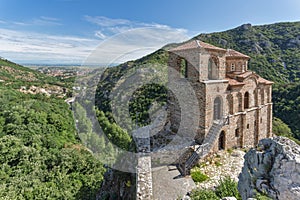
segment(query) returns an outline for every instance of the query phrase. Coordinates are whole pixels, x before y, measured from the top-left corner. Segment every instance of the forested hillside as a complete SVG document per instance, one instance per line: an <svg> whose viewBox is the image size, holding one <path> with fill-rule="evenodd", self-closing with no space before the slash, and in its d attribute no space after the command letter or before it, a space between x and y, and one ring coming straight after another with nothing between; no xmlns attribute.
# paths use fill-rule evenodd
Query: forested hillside
<svg viewBox="0 0 300 200"><path fill-rule="evenodd" d="M12 62L3 58L0 58L0 82L3 83L5 82L5 86L11 88L19 89L22 86L32 86L30 85L40 86L48 84L52 85L61 86L69 86L62 82L58 79L53 77L47 76L43 74L31 69Z"/></svg>
<svg viewBox="0 0 300 200"><path fill-rule="evenodd" d="M250 24L246 24L231 30L217 33L205 34L201 34L195 38L223 48L230 48L241 52L251 57L250 65L250 69L256 72L262 76L277 83L286 83L299 81L300 75L300 22L296 22L292 23L281 23L259 26L253 26Z"/></svg>
<svg viewBox="0 0 300 200"><path fill-rule="evenodd" d="M69 105L64 102L64 99L53 96L48 96L44 94L26 94L19 91L19 87L29 87L33 85L40 87L58 85L65 87L63 83L61 83L57 80L11 62L3 59L0 62L0 105L0 161L1 165L0 174L0 199L95 199L101 185L105 170L102 163L94 158L90 151L83 146L77 135L74 122L73 116Z"/></svg>

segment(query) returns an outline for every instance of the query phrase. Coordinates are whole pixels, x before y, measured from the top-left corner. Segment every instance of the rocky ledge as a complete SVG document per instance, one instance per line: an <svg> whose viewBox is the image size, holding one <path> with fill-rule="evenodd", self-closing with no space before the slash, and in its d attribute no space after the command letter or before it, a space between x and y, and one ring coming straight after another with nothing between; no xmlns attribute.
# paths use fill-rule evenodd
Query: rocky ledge
<svg viewBox="0 0 300 200"><path fill-rule="evenodd" d="M284 200L296 200L300 199L300 146L288 138L281 137L277 137L272 139L265 139L261 140L255 149L251 149L245 156L244 166L242 172L239 176L238 190L241 193L242 199L255 198L257 192L264 193L273 199Z"/></svg>

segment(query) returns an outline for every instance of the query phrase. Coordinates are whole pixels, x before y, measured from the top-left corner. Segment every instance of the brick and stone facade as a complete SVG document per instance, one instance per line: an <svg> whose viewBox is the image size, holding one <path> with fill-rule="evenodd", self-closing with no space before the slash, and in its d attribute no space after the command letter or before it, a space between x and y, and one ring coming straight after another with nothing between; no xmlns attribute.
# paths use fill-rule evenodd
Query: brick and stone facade
<svg viewBox="0 0 300 200"><path fill-rule="evenodd" d="M194 93L198 101L199 109L199 120L195 138L196 142L201 144L215 120L227 119L227 123L222 127L218 142L214 143L213 151L237 147L246 147L256 145L260 139L267 138L272 136L272 99L271 94L273 82L264 79L254 72L248 70L248 62L250 57L234 50L216 47L198 40L192 40L171 50L170 49L168 65L171 70L175 69L177 73L169 74L169 79L179 81L183 79L187 80L194 90ZM179 124L182 119L179 109L174 106L179 104L176 101L170 108L171 121L173 129L177 131Z"/></svg>

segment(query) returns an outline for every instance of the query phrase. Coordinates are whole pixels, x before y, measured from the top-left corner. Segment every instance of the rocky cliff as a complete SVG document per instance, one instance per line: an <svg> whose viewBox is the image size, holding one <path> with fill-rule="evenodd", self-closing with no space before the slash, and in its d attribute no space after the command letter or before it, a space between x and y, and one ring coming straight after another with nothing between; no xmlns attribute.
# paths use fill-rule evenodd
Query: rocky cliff
<svg viewBox="0 0 300 200"><path fill-rule="evenodd" d="M249 198L255 197L257 192L264 193L273 199L284 200L296 200L300 199L300 146L288 139L283 137L279 137L272 139L265 139L261 140L256 148L249 151L245 156L244 166L242 172L239 176L238 188L243 200Z"/></svg>

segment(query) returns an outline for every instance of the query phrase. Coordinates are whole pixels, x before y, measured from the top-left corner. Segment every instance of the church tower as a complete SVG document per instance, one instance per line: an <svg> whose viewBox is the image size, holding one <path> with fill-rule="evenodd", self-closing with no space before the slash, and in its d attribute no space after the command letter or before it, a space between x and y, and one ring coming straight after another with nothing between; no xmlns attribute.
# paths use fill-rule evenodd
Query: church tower
<svg viewBox="0 0 300 200"><path fill-rule="evenodd" d="M212 148L213 151L237 147L253 146L257 144L260 139L272 136L272 102L271 100L272 82L264 79L254 72L248 70L248 64L250 57L234 50L220 48L203 42L198 40L191 40L169 51L169 59L168 64L169 68L178 72L169 76L169 81L180 80L184 79L189 82L193 89L198 102L197 103L199 110L199 120L194 140L199 144L203 143L209 134L215 134L217 138L213 141ZM174 132L178 131L179 124L181 124L180 109L174 105L170 106L171 120ZM213 128L215 124L220 124L219 129ZM212 133L212 129L217 133Z"/></svg>

